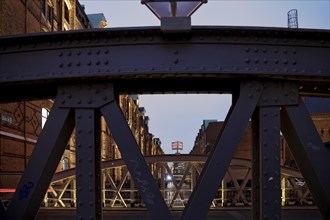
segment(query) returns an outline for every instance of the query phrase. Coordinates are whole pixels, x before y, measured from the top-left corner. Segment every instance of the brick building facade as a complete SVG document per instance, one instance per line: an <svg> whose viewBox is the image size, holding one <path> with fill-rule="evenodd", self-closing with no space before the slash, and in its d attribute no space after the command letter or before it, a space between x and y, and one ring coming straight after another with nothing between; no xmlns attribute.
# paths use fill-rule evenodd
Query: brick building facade
<svg viewBox="0 0 330 220"><path fill-rule="evenodd" d="M223 204L232 204L232 198L236 197L237 190L232 182L237 181L237 184L241 184L242 182L247 181L244 192L245 198L243 201L244 205L249 205L246 203L251 203L252 194L250 193L251 187L251 175L250 168L238 165L229 167L228 171L224 177L222 184L223 193L222 197L226 203ZM204 120L196 137L193 149L192 149L191 154L205 155L209 153L216 143L217 137L220 132L224 122L213 120ZM316 129L325 145L329 147L330 139L330 99L322 99L320 103L316 104L314 103L306 102L307 108L308 108ZM282 204L288 204L288 201L295 201L294 204L303 203L310 204L311 198L310 196L303 197L301 193L305 188L294 188L302 191L299 192L291 190L294 183L290 180L292 182L286 182L284 178L282 180ZM242 137L234 155L234 158L252 160L252 128L251 123L249 123ZM281 138L280 165L293 168L298 168L283 135ZM300 180L304 184L304 180ZM315 108L319 105L319 108ZM304 191L305 193L310 191Z"/></svg>
<svg viewBox="0 0 330 220"><path fill-rule="evenodd" d="M43 115L43 109L50 111L53 100L36 100L34 101L24 101L12 103L0 103L0 110L1 119L0 128L0 188L15 188L32 152L47 115ZM0 36L24 34L39 32L60 31L77 29L92 28L88 18L80 4L75 0L2 0L0 3Z"/></svg>
<svg viewBox="0 0 330 220"><path fill-rule="evenodd" d="M53 104L53 100L37 100L33 101L24 101L12 103L0 103L0 114L1 118L0 127L0 198L4 198L3 191L15 188L27 164L36 142ZM37 32L62 31L80 29L93 28L83 8L77 0L0 0L0 36L22 34L27 34ZM145 114L145 110L139 107L137 95L120 95L119 104L144 155L159 154L163 153L160 147L160 141L149 133L148 123L149 119ZM121 157L119 151L103 118L102 119L101 126L102 160L113 160ZM74 168L76 163L75 158L75 136L73 132L62 158L58 166L57 172L70 168ZM124 168L117 168L112 175L114 180L120 180Z"/></svg>

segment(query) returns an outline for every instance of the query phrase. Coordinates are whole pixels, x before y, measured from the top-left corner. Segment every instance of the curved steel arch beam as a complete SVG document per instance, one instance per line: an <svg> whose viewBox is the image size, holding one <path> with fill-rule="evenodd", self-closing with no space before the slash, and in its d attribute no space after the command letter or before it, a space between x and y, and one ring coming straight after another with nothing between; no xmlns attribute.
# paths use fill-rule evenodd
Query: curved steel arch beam
<svg viewBox="0 0 330 220"><path fill-rule="evenodd" d="M69 81L96 80L113 80L124 81L118 89L149 91L175 91L192 89L209 91L213 88L182 88L182 80L203 79L207 82L212 82L215 78L219 81L230 80L236 81L240 77L259 77L272 79L277 78L298 81L301 85L301 92L306 94L329 95L330 81L330 30L246 27L194 27L190 33L170 35L159 32L159 28L151 28L142 27L138 28L87 30L0 37L0 86L3 90L16 89L18 85L29 91L25 96L48 96L54 95L56 86ZM45 93L41 95L37 92L41 87ZM143 87L135 87L136 83L143 83ZM164 84L164 78L169 80ZM222 92L228 92L226 87ZM153 87L152 82L158 85ZM131 84L128 88L125 84Z"/></svg>

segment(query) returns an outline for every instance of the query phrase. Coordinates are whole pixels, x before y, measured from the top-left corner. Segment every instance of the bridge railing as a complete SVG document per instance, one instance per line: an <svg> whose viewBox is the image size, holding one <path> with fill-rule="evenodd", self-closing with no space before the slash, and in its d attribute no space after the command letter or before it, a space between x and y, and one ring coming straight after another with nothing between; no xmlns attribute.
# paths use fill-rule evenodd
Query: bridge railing
<svg viewBox="0 0 330 220"><path fill-rule="evenodd" d="M205 162L197 161L165 161L158 162L153 162L156 168L153 174L166 203L171 208L184 208L195 186L198 176ZM251 170L246 159L235 159L231 162L236 166L229 168L216 193L210 208L237 207L250 207L252 203ZM102 199L103 207L108 208L143 208L145 206L133 181L128 170L123 165L119 165L103 169ZM307 205L314 206L315 204L307 186L303 180L298 170L282 167L282 206L298 206ZM72 172L68 172L68 176L64 176L52 182L42 204L45 207L58 207L65 208L76 207L76 179ZM115 169L119 169L124 170L119 178L109 173L115 173ZM179 163L180 170L174 170L167 164ZM147 160L154 160L151 156ZM58 177L63 174L57 173ZM166 159L166 154L162 156ZM191 160L195 159L192 155ZM188 154L185 158L189 158ZM116 161L120 164L119 160Z"/></svg>

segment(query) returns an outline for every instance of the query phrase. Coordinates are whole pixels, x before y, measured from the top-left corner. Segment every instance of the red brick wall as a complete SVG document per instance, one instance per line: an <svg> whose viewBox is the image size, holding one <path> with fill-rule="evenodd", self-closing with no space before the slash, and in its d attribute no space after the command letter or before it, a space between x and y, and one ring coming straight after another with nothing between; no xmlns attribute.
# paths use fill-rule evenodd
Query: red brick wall
<svg viewBox="0 0 330 220"><path fill-rule="evenodd" d="M40 0L29 0L25 5L25 1L19 0L1 0L0 11L0 35L10 35L35 32L40 32L40 19L41 15L40 6Z"/></svg>

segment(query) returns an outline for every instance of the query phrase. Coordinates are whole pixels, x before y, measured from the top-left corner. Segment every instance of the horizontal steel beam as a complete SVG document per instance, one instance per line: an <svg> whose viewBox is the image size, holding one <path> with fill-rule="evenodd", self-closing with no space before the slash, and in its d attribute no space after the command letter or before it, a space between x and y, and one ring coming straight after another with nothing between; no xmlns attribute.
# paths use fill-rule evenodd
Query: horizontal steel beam
<svg viewBox="0 0 330 220"><path fill-rule="evenodd" d="M193 27L192 32L181 34L164 34L157 28L142 28L137 28L69 31L65 32L45 33L0 37L0 86L6 89L19 86L28 89L35 85L41 87L50 84L50 88L68 81L83 80L125 80L121 85L134 84L136 80L145 85L153 80L157 83L164 78L171 82L177 82L171 88L168 83L164 87L148 88L162 92L170 89L174 91L183 90L194 91L194 88L182 88L182 80L197 78L202 78L207 82L212 82L215 78L223 80L235 80L240 77L279 79L286 79L298 81L301 86L301 92L308 94L329 95L330 81L330 30L295 29L279 28L229 27ZM45 95L53 95L54 91L45 89ZM31 90L31 96L41 96L35 90ZM227 88L217 89L227 93ZM196 91L207 90L197 87ZM146 92L153 92L146 87Z"/></svg>

